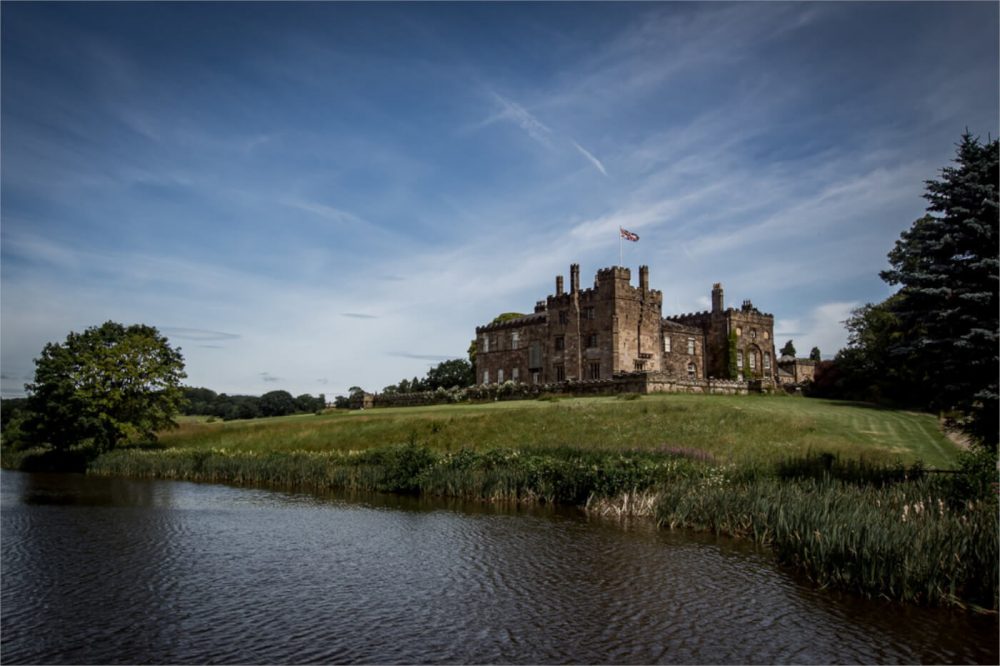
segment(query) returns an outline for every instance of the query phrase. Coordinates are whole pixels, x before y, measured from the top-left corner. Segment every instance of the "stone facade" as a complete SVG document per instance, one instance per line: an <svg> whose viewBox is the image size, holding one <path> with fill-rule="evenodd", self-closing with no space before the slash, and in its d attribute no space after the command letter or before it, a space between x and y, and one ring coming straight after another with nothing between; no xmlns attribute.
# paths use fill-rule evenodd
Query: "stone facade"
<svg viewBox="0 0 1000 666"><path fill-rule="evenodd" d="M646 374L645 386L670 383L677 391L685 381L702 386L707 379L774 382L776 368L773 341L773 316L759 311L747 300L740 309L725 308L721 284L712 287L712 311L662 317L662 292L649 288L649 267L640 266L638 287L631 286L631 270L620 266L598 270L592 288L580 289L579 264L570 266L570 289L565 291L562 275L555 278L555 293L536 304L533 314L477 327L476 380L484 385L509 381L532 384L610 380L625 374Z"/></svg>
<svg viewBox="0 0 1000 666"><path fill-rule="evenodd" d="M783 384L794 384L798 385L813 381L815 373L816 361L806 358L797 358L790 356L781 356L778 361L779 371L776 378L778 383Z"/></svg>

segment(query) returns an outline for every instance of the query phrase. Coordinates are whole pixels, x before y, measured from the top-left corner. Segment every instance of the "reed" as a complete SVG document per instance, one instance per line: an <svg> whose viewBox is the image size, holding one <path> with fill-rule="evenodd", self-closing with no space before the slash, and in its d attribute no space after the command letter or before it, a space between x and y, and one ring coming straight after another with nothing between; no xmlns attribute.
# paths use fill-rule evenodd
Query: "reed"
<svg viewBox="0 0 1000 666"><path fill-rule="evenodd" d="M173 479L312 490L340 489L410 493L490 501L578 504L600 514L620 516L653 515L663 528L704 530L749 539L773 549L780 560L804 572L817 584L890 599L997 610L998 606L998 546L999 534L996 487L983 482L970 483L968 478L987 478L990 465L995 479L995 458L981 456L968 475L925 474L922 465L883 465L822 453L788 458L773 464L761 462L743 464L721 461L699 448L670 446L614 451L572 447L466 448L443 452L412 440L407 444L359 450L297 451L254 451L194 448L113 451L97 458L87 471L94 474Z"/></svg>
<svg viewBox="0 0 1000 666"><path fill-rule="evenodd" d="M691 528L750 539L773 548L779 559L805 572L816 584L848 590L862 595L933 604L945 604L997 610L998 606L998 525L996 500L960 499L952 495L948 480L926 478L882 485L872 485L830 477L783 480L772 475L737 482L722 475L666 485L660 489L656 513L660 525L669 528Z"/></svg>

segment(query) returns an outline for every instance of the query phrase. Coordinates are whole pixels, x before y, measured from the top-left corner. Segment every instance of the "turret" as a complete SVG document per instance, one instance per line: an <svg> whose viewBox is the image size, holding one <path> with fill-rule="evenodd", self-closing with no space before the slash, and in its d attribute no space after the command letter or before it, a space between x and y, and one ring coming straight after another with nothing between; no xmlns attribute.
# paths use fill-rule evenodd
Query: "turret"
<svg viewBox="0 0 1000 666"><path fill-rule="evenodd" d="M724 309L724 293L721 283L714 283L712 291L712 313L721 313Z"/></svg>
<svg viewBox="0 0 1000 666"><path fill-rule="evenodd" d="M580 269L579 264L571 264L570 270L571 274L571 293L576 295L579 291L580 287Z"/></svg>
<svg viewBox="0 0 1000 666"><path fill-rule="evenodd" d="M648 291L649 287L649 271L648 266L644 265L639 267L639 287L640 291L644 292Z"/></svg>
<svg viewBox="0 0 1000 666"><path fill-rule="evenodd" d="M556 289L555 294L557 297L562 295L564 291L564 287L563 276L559 275L560 276L556 276Z"/></svg>

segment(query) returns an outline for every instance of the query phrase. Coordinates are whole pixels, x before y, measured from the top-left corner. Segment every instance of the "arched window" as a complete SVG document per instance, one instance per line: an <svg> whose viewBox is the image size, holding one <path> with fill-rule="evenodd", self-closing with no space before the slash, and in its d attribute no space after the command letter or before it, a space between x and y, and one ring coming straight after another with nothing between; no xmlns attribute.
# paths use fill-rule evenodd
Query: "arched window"
<svg viewBox="0 0 1000 666"><path fill-rule="evenodd" d="M742 368L744 361L744 356L742 350L737 350L736 357L736 362L737 368Z"/></svg>

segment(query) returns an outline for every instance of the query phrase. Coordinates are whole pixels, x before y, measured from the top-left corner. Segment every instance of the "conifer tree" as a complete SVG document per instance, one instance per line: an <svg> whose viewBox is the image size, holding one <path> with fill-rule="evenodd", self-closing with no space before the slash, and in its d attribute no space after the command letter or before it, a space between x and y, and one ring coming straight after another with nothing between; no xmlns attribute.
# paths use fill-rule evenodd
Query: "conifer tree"
<svg viewBox="0 0 1000 666"><path fill-rule="evenodd" d="M958 146L955 165L943 168L939 179L925 182L928 213L904 232L889 255L891 269L880 273L883 280L901 288L892 310L899 323L899 334L889 353L914 365L918 375L924 378L928 406L943 410L957 410L968 433L995 447L998 436L998 380L1000 365L998 357L998 286L1000 282L1000 258L998 254L998 206L1000 147L995 139L984 144L966 132Z"/></svg>

